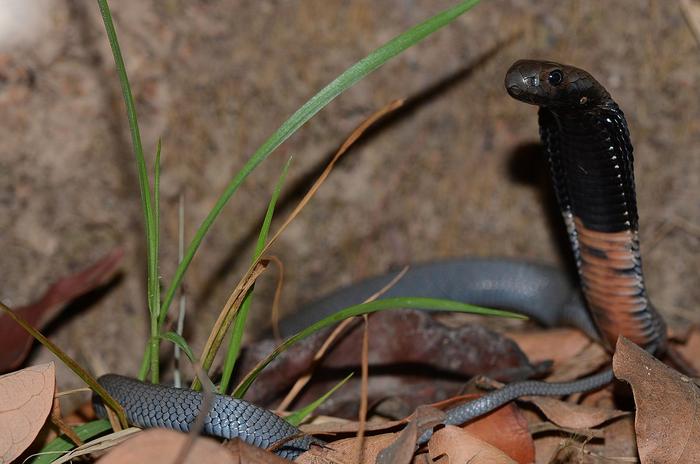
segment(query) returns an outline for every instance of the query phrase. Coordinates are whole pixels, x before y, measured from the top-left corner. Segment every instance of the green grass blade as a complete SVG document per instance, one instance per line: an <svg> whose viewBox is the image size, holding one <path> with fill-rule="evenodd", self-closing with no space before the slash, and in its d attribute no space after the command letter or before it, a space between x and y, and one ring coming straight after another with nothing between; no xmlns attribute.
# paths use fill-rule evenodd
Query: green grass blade
<svg viewBox="0 0 700 464"><path fill-rule="evenodd" d="M253 369L239 385L233 393L235 397L242 397L260 372L265 367L281 353L294 344L315 332L350 317L385 310L401 308L460 312L521 319L527 319L527 317L515 313L499 310L486 308L448 300L425 298L402 297L382 299L349 307L319 321L287 339Z"/></svg>
<svg viewBox="0 0 700 464"><path fill-rule="evenodd" d="M162 140L159 137L156 151L154 165L153 196L153 206L154 238L154 250L153 257L155 260L154 266L157 271L158 265L158 256L157 251L159 250L160 236L160 231L159 227L160 223L160 185L161 163L161 156ZM155 278L156 284L159 282L157 280L158 276L156 272ZM156 285L156 289L160 286Z"/></svg>
<svg viewBox="0 0 700 464"><path fill-rule="evenodd" d="M223 368L222 377L219 389L222 394L226 394L231 377L233 371L240 352L242 340L252 299L254 289L254 285L247 293L235 318ZM292 158L290 157L284 167L279 177L272 194L257 241L256 248L253 255L253 262L258 260L267 240L275 207L285 181ZM211 367L205 365L203 370L207 371ZM222 330L228 330L225 326ZM211 357L213 359L214 352Z"/></svg>
<svg viewBox="0 0 700 464"><path fill-rule="evenodd" d="M180 348L180 350L184 352L190 361L194 364L197 362L196 358L191 348L183 337L179 334L175 332L170 331L166 333L159 336L162 339L170 341Z"/></svg>
<svg viewBox="0 0 700 464"><path fill-rule="evenodd" d="M151 306L158 300L153 293L157 285L157 269L152 268L157 262L157 255L156 221L153 209L146 166L138 123L136 109L120 47L107 0L97 0L114 59L126 108L133 148L136 161L146 232L148 256L148 301L151 318L157 321L158 317L159 306ZM152 380L157 383L158 371L157 367L158 356L150 355L151 363ZM157 342L152 336L147 349L154 351L154 347ZM145 377L145 373L140 373L139 378ZM157 333L158 328L150 331ZM152 281L155 275L156 283ZM155 350L157 354L157 345Z"/></svg>
<svg viewBox="0 0 700 464"><path fill-rule="evenodd" d="M144 355L143 355L138 375L137 376L138 379L143 380L145 379L149 371L151 354L150 343L150 336L149 339L149 344L146 350L144 350Z"/></svg>
<svg viewBox="0 0 700 464"><path fill-rule="evenodd" d="M162 303L159 323L161 327L171 303L188 267L205 235L228 201L251 171L267 158L269 154L337 96L395 56L446 25L477 4L480 0L465 0L400 34L359 61L349 68L310 99L282 124L276 132L259 147L228 185L198 229L186 252L185 257L178 267Z"/></svg>
<svg viewBox="0 0 700 464"><path fill-rule="evenodd" d="M295 426L300 424L319 406L336 391L346 383L353 376L352 372L326 393L308 405L294 412L285 418L285 420Z"/></svg>
<svg viewBox="0 0 700 464"><path fill-rule="evenodd" d="M153 241L148 245L152 248L149 252L149 258L150 262L148 266L149 273L148 282L151 287L149 294L153 300L150 306L159 310L160 304L159 260L159 254L160 232L159 228L160 220L160 185L161 163L161 139L159 139L156 152L154 166L153 191Z"/></svg>
<svg viewBox="0 0 700 464"><path fill-rule="evenodd" d="M213 384L204 371L198 367L198 361L189 345L181 335L175 332L170 331L164 334L158 336L159 339L166 340L171 342L180 348L180 350L184 352L197 372L198 382L201 382L201 378L207 379L205 383L213 388Z"/></svg>
<svg viewBox="0 0 700 464"><path fill-rule="evenodd" d="M74 443L62 435L49 442L46 446L44 446L35 458L30 461L31 464L48 464L54 461L66 452L75 448ZM109 421L102 419L80 425L73 428L82 441L86 441L96 437L112 429Z"/></svg>
<svg viewBox="0 0 700 464"><path fill-rule="evenodd" d="M150 352L150 363L151 381L158 384L159 370L159 341L158 336L160 331L158 313L160 306L159 256L159 244L160 236L159 227L160 177L161 141L159 138L158 142L154 165L153 195L152 228L152 239L148 244L149 248L148 255L148 278L147 280L149 300L150 328L150 340L147 348Z"/></svg>
<svg viewBox="0 0 700 464"><path fill-rule="evenodd" d="M181 261L184 253L185 239L185 193L182 189L179 194L178 221L178 262ZM186 301L187 297L183 287L180 287L179 296L179 308L176 325L176 333L182 336L184 332L184 326L186 314ZM173 379L174 385L178 388L182 387L181 368L181 356L179 347L175 345L173 353L174 361Z"/></svg>

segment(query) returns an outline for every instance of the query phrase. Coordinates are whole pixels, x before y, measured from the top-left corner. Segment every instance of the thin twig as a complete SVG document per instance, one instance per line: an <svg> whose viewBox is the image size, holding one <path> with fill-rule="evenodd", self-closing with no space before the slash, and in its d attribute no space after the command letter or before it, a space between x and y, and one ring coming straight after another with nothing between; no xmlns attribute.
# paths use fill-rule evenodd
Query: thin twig
<svg viewBox="0 0 700 464"><path fill-rule="evenodd" d="M368 407L368 374L369 376L368 365L369 337L369 319L367 314L363 315L364 322L362 346L361 373L361 389L359 415L358 419L357 448L357 457L356 462L360 463L363 462L364 439Z"/></svg>
<svg viewBox="0 0 700 464"><path fill-rule="evenodd" d="M203 386L202 391L202 400L201 405L194 422L191 427L186 439L180 448L177 456L173 464L184 464L188 454L193 449L195 440L198 438L203 429L205 420L213 405L214 399L214 392L216 389L199 363L192 361L192 365L197 377Z"/></svg>
<svg viewBox="0 0 700 464"><path fill-rule="evenodd" d="M184 225L185 219L185 196L184 191L181 191L179 197L178 222L178 263L181 263L184 257L185 237ZM182 337L184 329L184 322L186 311L186 288L184 283L180 286L179 297L179 311L177 320L176 333ZM180 388L182 384L180 368L181 354L179 346L174 343L174 386Z"/></svg>
<svg viewBox="0 0 700 464"><path fill-rule="evenodd" d="M278 269L278 277L273 300L271 314L273 336L278 344L281 343L282 339L279 328L279 306L284 280L284 264L279 258L273 255L270 255L266 257L272 262L276 264Z"/></svg>

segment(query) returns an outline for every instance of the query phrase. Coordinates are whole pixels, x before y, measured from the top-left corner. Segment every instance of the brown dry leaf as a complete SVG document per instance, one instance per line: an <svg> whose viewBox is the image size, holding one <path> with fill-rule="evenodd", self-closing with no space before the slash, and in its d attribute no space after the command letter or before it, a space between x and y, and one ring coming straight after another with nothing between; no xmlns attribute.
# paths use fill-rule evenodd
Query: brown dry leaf
<svg viewBox="0 0 700 464"><path fill-rule="evenodd" d="M528 397L527 400L538 407L547 418L552 422L561 427L575 429L583 429L595 427L612 419L628 414L627 412L614 409L606 409L562 401L554 398L542 397Z"/></svg>
<svg viewBox="0 0 700 464"><path fill-rule="evenodd" d="M599 344L595 343L589 343L584 349L575 356L560 363L555 371L547 377L547 381L556 382L561 382L574 380L583 376L588 375L605 365L609 365L609 355L605 349Z"/></svg>
<svg viewBox="0 0 700 464"><path fill-rule="evenodd" d="M357 463L357 438L354 437L335 441L325 447L313 447L295 460L296 463L307 464L327 464L350 463ZM389 433L380 435L363 437L363 443L362 460L357 464L374 464L380 452L391 445L396 439L398 433Z"/></svg>
<svg viewBox="0 0 700 464"><path fill-rule="evenodd" d="M50 411L53 402L55 387L55 368L53 362L26 368L16 372L0 376L0 463L10 463L25 450L29 447L41 429Z"/></svg>
<svg viewBox="0 0 700 464"><path fill-rule="evenodd" d="M604 433L604 454L607 456L614 456L622 458L637 458L637 452L634 427L634 420L633 416L629 415L613 422L605 426Z"/></svg>
<svg viewBox="0 0 700 464"><path fill-rule="evenodd" d="M14 310L31 325L40 330L44 327L65 308L68 303L80 296L99 287L109 281L118 268L124 253L123 249L117 248L109 253L87 268L58 280L49 287L39 300L29 305ZM6 314L0 314L0 372L6 372L20 366L28 354L34 340L32 336Z"/></svg>
<svg viewBox="0 0 700 464"><path fill-rule="evenodd" d="M585 454L591 448L591 444L586 442L587 437L558 432L552 433L544 433L538 432L534 439L536 451L536 455L535 464L590 463L591 461L585 459ZM617 463L616 459L611 459L610 464ZM592 462L608 462L604 460L596 461ZM628 461L621 461L622 464Z"/></svg>
<svg viewBox="0 0 700 464"><path fill-rule="evenodd" d="M386 448L377 451L375 463L392 463L411 462L417 438L423 431L441 422L444 418L444 412L431 406L421 406L410 416L402 420L369 422L363 425L365 432L387 431L401 425L408 424L400 433L385 433L389 438L381 441ZM300 426L305 433L324 434L347 433L357 433L360 427L359 422L341 422L336 421ZM322 455L330 459L335 459L335 454L319 451L312 453L313 457ZM342 443L341 447L345 448L344 439L327 445L329 449L338 450L338 443ZM350 438L349 440L357 447L357 438ZM357 458L353 458L350 462L354 462ZM365 438L364 439L375 439L375 437ZM373 453L375 448L371 448Z"/></svg>
<svg viewBox="0 0 700 464"><path fill-rule="evenodd" d="M431 429L444 421L445 416L444 412L431 406L419 406L415 412L409 418L409 423L396 437L395 441L389 446L379 453L376 460L376 464L399 464L404 463L408 464L412 461L418 437L425 431Z"/></svg>
<svg viewBox="0 0 700 464"><path fill-rule="evenodd" d="M528 463L534 461L534 447L527 423L520 411L515 405L509 404L469 424L466 428L472 435L502 450L520 463ZM384 422L371 422L367 424L366 431L378 431L392 429L399 425L409 422L409 426L399 433L388 433L382 436L390 437L380 441L387 448L400 448L402 442L412 451L416 436L442 419L445 414L431 406L418 407L415 413L403 420ZM334 422L301 426L303 432L316 434L355 433L358 429L358 422ZM435 404L441 407L449 407L455 404L476 398L479 395L469 394ZM334 450L343 450L347 447L356 446L356 437L331 443L328 447ZM312 456L323 456L328 459L340 459L339 456L328 450L312 452ZM390 456L398 458L401 454L401 461L396 461L386 457L377 457L377 462L402 462L405 457L401 452ZM417 432L410 429L413 423L417 423ZM369 457L366 453L363 461L368 461ZM374 447L367 448L374 452ZM368 438L376 440L376 436ZM353 458L348 462L354 462Z"/></svg>
<svg viewBox="0 0 700 464"><path fill-rule="evenodd" d="M535 464L572 463L632 463L637 462L637 455L634 432L633 417L629 414L610 421L600 428L590 429L566 429L549 422L541 422L541 415L533 410L527 410L523 412L528 419L536 450Z"/></svg>
<svg viewBox="0 0 700 464"><path fill-rule="evenodd" d="M541 412L535 412L535 408L521 410L527 421L536 447L534 464L574 463L578 464L607 463L618 463L637 462L628 458L630 453L624 454L619 452L623 445L635 442L633 430L625 435L626 429L618 427L621 422L634 420L629 414L605 423L601 428L587 429L570 429L561 427L549 422L543 422ZM632 444L633 456L637 457L636 446ZM611 442L611 450L607 449ZM614 433L608 433L609 429Z"/></svg>
<svg viewBox="0 0 700 464"><path fill-rule="evenodd" d="M401 432L397 434L393 443L379 452L376 458L375 464L409 464L412 460L418 436L418 427L415 421L411 421Z"/></svg>
<svg viewBox="0 0 700 464"><path fill-rule="evenodd" d="M246 443L238 439L234 439L225 444L225 448L229 450L234 454L234 458L228 462L232 464L289 464L289 460L282 458L271 452Z"/></svg>
<svg viewBox="0 0 700 464"><path fill-rule="evenodd" d="M359 429L359 423L356 421L346 421L333 418L327 420L308 424L303 424L299 427L301 431L307 434L327 434L356 433ZM391 421L374 421L365 423L365 431L378 431L392 429L399 425L406 424L408 419L402 419Z"/></svg>
<svg viewBox="0 0 700 464"><path fill-rule="evenodd" d="M518 345L533 363L537 363L549 360L553 361L555 366L560 363L573 357L579 353L591 343L590 339L579 330L568 328L547 328L549 329L511 332L507 332L506 335L517 343Z"/></svg>
<svg viewBox="0 0 700 464"><path fill-rule="evenodd" d="M518 407L510 403L468 424L463 428L473 436L491 445L500 450L518 463L529 463L534 461L535 455L534 443L528 428L528 423Z"/></svg>
<svg viewBox="0 0 700 464"><path fill-rule="evenodd" d="M416 455L413 459L412 464L438 464L431 462L431 461L427 453L423 453Z"/></svg>
<svg viewBox="0 0 700 464"><path fill-rule="evenodd" d="M563 428L551 422L545 421L535 423L530 423L530 430L533 435L554 432L560 434L567 435L590 440L591 439L602 439L604 436L603 430L595 428L583 429Z"/></svg>
<svg viewBox="0 0 700 464"><path fill-rule="evenodd" d="M587 393L580 398L580 404L581 404L597 408L608 409L614 409L616 405L614 393L614 388L604 388L599 390Z"/></svg>
<svg viewBox="0 0 700 464"><path fill-rule="evenodd" d="M515 464L516 462L499 449L476 437L466 430L453 426L448 426L437 431L428 443L428 450L431 460L447 464ZM447 460L440 457L447 456Z"/></svg>
<svg viewBox="0 0 700 464"><path fill-rule="evenodd" d="M632 387L637 411L635 421L635 426L639 455L642 463L681 463L700 462L700 389L687 377L666 366L634 343L620 336L617 343L613 363L614 372L617 377L628 382Z"/></svg>
<svg viewBox="0 0 700 464"><path fill-rule="evenodd" d="M99 461L100 464L124 464L129 463L170 464L174 463L182 447L187 441L187 435L170 430L162 429L150 429L133 437L116 447ZM198 436L188 451L183 463L195 464L202 463L241 464L260 463L281 464L289 462L269 452L249 445L240 443L237 450L233 452L223 447L213 439Z"/></svg>

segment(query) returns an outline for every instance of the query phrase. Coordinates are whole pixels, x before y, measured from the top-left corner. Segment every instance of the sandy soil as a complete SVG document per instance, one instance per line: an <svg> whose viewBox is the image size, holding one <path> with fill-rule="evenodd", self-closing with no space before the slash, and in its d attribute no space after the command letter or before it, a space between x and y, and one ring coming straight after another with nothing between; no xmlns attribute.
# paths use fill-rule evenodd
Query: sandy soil
<svg viewBox="0 0 700 464"><path fill-rule="evenodd" d="M675 1L621 1L495 0L481 4L452 25L397 58L339 98L272 155L246 182L222 214L194 261L187 279L190 310L188 336L196 349L247 264L259 224L275 180L288 156L295 155L277 219L285 216L343 138L370 113L395 98L414 97L419 100L350 153L273 250L285 265L284 310L288 310L337 286L398 265L460 255L511 256L563 264L570 261L539 153L535 110L510 99L502 88L503 73L516 58L539 57L575 64L590 71L604 83L627 114L635 146L643 254L650 295L662 312L676 321L700 321L700 94L700 48ZM135 169L119 86L98 10L93 2L59 0L41 4L43 26L20 40L0 43L0 201L1 299L15 307L35 299L53 279L79 268L119 244L128 249L123 277L106 295L55 324L49 335L72 355L97 370L136 372L146 335L144 234ZM454 2L445 1L384 0L271 2L121 0L112 6L137 103L146 152L153 153L158 136L163 139L162 210L162 275L167 283L176 262L178 195L186 193L186 237L192 234L236 170L288 115L342 70L396 34ZM273 290L274 272L257 287L255 323L265 322ZM77 382L60 369L63 384Z"/></svg>

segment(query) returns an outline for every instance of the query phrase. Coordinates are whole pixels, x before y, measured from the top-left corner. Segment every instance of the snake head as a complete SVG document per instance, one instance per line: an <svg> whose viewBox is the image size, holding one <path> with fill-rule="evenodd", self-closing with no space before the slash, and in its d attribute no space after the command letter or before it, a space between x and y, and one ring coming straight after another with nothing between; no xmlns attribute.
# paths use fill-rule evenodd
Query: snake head
<svg viewBox="0 0 700 464"><path fill-rule="evenodd" d="M587 72L575 67L547 61L531 60L519 60L512 65L506 74L505 81L506 90L513 98L528 103L553 109L580 108L590 108L606 106L612 103L610 96L604 88Z"/></svg>

